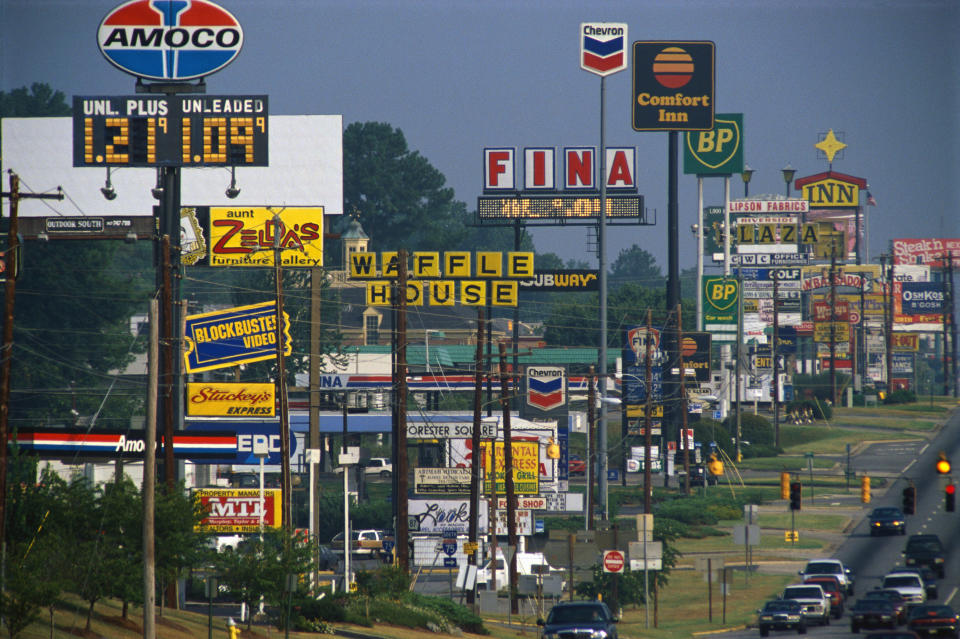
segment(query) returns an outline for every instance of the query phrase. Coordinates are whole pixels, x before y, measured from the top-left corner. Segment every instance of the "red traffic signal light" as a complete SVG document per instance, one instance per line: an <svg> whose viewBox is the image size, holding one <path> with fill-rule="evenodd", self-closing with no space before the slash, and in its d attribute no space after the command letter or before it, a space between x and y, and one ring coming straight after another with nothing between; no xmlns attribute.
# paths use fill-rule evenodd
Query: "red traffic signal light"
<svg viewBox="0 0 960 639"><path fill-rule="evenodd" d="M790 483L790 510L796 511L801 510L802 494L802 484L797 481Z"/></svg>
<svg viewBox="0 0 960 639"><path fill-rule="evenodd" d="M945 490L945 510L948 512L954 512L955 510L956 489L955 485L951 483L946 485Z"/></svg>

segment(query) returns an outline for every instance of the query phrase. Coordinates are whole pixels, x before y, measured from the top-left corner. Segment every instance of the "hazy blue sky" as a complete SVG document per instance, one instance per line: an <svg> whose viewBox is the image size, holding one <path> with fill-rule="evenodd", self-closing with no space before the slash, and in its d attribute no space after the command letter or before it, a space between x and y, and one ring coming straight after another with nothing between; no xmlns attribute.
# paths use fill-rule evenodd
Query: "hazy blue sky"
<svg viewBox="0 0 960 639"><path fill-rule="evenodd" d="M599 144L599 78L579 69L578 25L585 21L628 22L630 40L713 40L717 47L717 112L744 112L746 162L755 169L750 195L785 191L779 168L790 162L802 177L828 169L813 146L829 128L843 135L848 147L834 162L834 170L867 179L879 206L868 209L871 255L885 249L891 237L960 237L957 188L960 99L960 4L955 0L751 0L509 1L219 0L241 21L246 46L232 65L207 80L210 94L268 94L273 114L342 114L345 122L380 120L402 129L410 145L439 169L472 211L482 187L481 149L486 146L563 146ZM39 80L69 95L133 94L134 79L112 67L99 53L95 37L99 21L120 2L112 0L0 0L0 90L10 90ZM609 258L636 242L666 264L666 133L635 133L630 126L630 74L627 70L607 79L607 144L637 147L639 187L661 222L655 227L620 227L610 234ZM534 231L537 249L589 261L585 227ZM693 265L693 237L689 230L696 216L696 179L680 177L681 267ZM707 181L705 204L722 203L722 180ZM742 182L736 176L732 194L742 196Z"/></svg>

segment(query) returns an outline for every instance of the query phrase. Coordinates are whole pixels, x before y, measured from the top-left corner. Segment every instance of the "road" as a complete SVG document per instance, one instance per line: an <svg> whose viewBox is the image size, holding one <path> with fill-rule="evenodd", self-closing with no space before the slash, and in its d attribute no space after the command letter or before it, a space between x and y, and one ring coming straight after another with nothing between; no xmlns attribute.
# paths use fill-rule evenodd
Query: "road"
<svg viewBox="0 0 960 639"><path fill-rule="evenodd" d="M891 485L882 493L874 490L871 506L901 506L903 488L912 480L917 490L916 514L907 517L908 533L931 533L939 535L946 548L946 577L938 582L938 602L960 609L960 598L957 593L960 582L960 548L951 542L960 532L960 512L949 513L944 510L944 489L947 479L937 474L934 467L939 452L943 451L958 463L958 476L960 468L960 411L929 441L877 443L866 446L851 460L851 467L859 473L891 477ZM897 536L871 537L866 521L859 521L834 554L851 567L856 576L856 597L878 586L882 577L894 567L903 565L902 552L906 537ZM819 638L851 637L849 616L845 615L825 627L810 627L807 635ZM735 639L758 636L757 629L723 632L724 639ZM764 603L757 601L758 608Z"/></svg>

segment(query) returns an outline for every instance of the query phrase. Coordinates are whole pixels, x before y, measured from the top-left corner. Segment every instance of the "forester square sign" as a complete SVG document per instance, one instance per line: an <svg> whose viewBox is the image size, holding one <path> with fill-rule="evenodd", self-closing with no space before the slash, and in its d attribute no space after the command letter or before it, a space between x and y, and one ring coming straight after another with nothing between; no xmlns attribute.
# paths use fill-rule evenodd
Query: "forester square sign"
<svg viewBox="0 0 960 639"><path fill-rule="evenodd" d="M638 41L633 43L633 57L632 126L636 131L686 131L709 130L714 127L715 45L712 41Z"/></svg>

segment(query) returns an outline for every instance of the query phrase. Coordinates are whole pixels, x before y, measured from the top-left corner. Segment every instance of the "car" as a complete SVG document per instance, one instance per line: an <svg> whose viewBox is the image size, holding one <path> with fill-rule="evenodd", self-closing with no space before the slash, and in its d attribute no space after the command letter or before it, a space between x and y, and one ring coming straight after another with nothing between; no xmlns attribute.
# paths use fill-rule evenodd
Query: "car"
<svg viewBox="0 0 960 639"><path fill-rule="evenodd" d="M913 534L908 539L903 554L907 567L927 566L933 569L941 580L945 575L945 561L943 545L938 536L934 534Z"/></svg>
<svg viewBox="0 0 960 639"><path fill-rule="evenodd" d="M814 575L832 575L836 577L841 584L846 590L846 594L853 595L855 586L855 579L852 571L847 567L839 559L831 558L826 559L817 559L809 560L805 566L799 573L804 579Z"/></svg>
<svg viewBox="0 0 960 639"><path fill-rule="evenodd" d="M770 630L787 630L794 629L800 634L805 634L807 630L806 621L803 615L802 605L798 601L792 600L778 600L766 601L763 607L757 611L759 634L763 637L768 636Z"/></svg>
<svg viewBox="0 0 960 639"><path fill-rule="evenodd" d="M384 532L380 530L370 529L364 530L351 530L351 555L366 556L381 555L383 547ZM341 555L343 552L343 532L339 532L331 538L330 547L336 554Z"/></svg>
<svg viewBox="0 0 960 639"><path fill-rule="evenodd" d="M330 546L325 544L318 545L317 564L317 570L336 570L337 567L340 560L336 553L332 550Z"/></svg>
<svg viewBox="0 0 960 639"><path fill-rule="evenodd" d="M892 603L888 599L867 597L859 599L849 609L851 632L856 633L863 628L877 628L884 627L894 629L898 624L898 615Z"/></svg>
<svg viewBox="0 0 960 639"><path fill-rule="evenodd" d="M830 606L830 599L826 594L821 586L817 584L806 584L801 583L786 586L780 596L781 599L792 599L801 603L805 620L809 623L815 623L819 625L829 625L831 613Z"/></svg>
<svg viewBox="0 0 960 639"><path fill-rule="evenodd" d="M617 626L618 618L613 615L607 605L600 601L571 601L558 603L551 608L546 620L541 618L537 620L537 625L542 627L542 639L558 639L569 636L578 637L591 637L597 639L617 639Z"/></svg>
<svg viewBox="0 0 960 639"><path fill-rule="evenodd" d="M942 605L920 605L911 609L908 615L907 624L908 628L921 636L944 635L956 638L960 635L960 619L957 614L950 606Z"/></svg>
<svg viewBox="0 0 960 639"><path fill-rule="evenodd" d="M834 618L838 619L843 615L845 603L843 588L835 576L821 575L805 578L804 583L814 583L819 584L830 598L831 602L831 612Z"/></svg>
<svg viewBox="0 0 960 639"><path fill-rule="evenodd" d="M883 589L895 589L902 595L908 607L926 603L927 596L925 584L922 578L917 572L895 571L884 576L882 582Z"/></svg>
<svg viewBox="0 0 960 639"><path fill-rule="evenodd" d="M906 630L902 630L895 631L887 631L872 633L865 635L864 639L920 639L916 633Z"/></svg>
<svg viewBox="0 0 960 639"><path fill-rule="evenodd" d="M906 523L905 516L899 507L877 507L872 510L868 516L869 524L869 528L871 536L876 536L882 534L889 533L902 535L906 535Z"/></svg>
<svg viewBox="0 0 960 639"><path fill-rule="evenodd" d="M906 621L907 608L905 600L898 590L890 589L874 589L865 595L866 598L882 598L888 600L893 605L898 617L898 623L903 625Z"/></svg>
<svg viewBox="0 0 960 639"><path fill-rule="evenodd" d="M920 576L924 583L927 600L933 600L938 598L937 572L927 566L920 566L918 567L895 567L890 572L914 573Z"/></svg>
<svg viewBox="0 0 960 639"><path fill-rule="evenodd" d="M386 480L391 477L393 472L393 467L390 459L382 457L371 457L363 466L363 472L366 477L376 476Z"/></svg>
<svg viewBox="0 0 960 639"><path fill-rule="evenodd" d="M706 480L708 486L712 486L718 484L718 477L709 473L703 465L690 465L690 486L703 486ZM683 483L683 478L685 475L685 471L681 470L678 472L679 482Z"/></svg>
<svg viewBox="0 0 960 639"><path fill-rule="evenodd" d="M571 476L586 476L586 463L579 455L571 455L568 459L568 474Z"/></svg>

